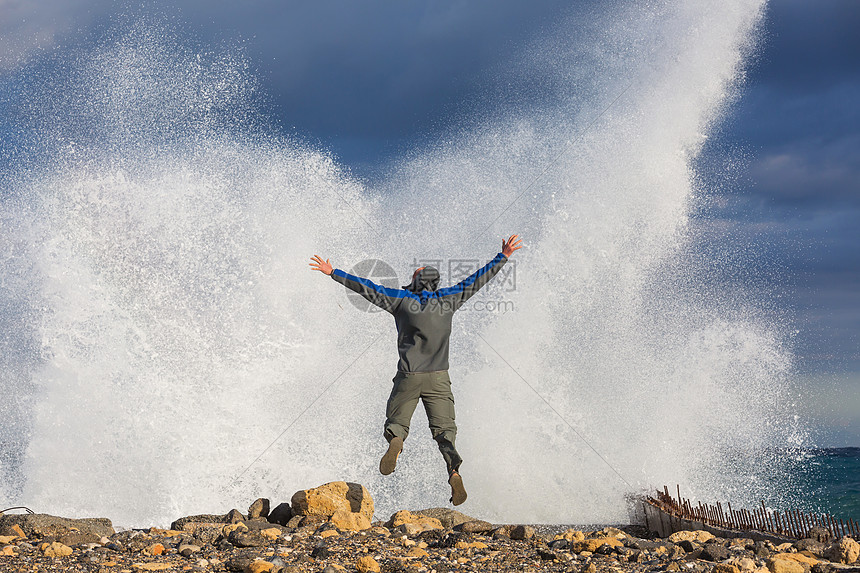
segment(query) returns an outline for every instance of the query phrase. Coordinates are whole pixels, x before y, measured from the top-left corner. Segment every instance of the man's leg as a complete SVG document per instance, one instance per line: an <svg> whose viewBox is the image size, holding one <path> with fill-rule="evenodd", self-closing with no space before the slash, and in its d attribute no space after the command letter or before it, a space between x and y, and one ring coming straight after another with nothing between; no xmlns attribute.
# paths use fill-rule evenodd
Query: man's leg
<svg viewBox="0 0 860 573"><path fill-rule="evenodd" d="M402 449L404 441L408 435L410 422L420 396L421 386L421 380L415 375L398 372L393 381L393 387L387 403L384 435L389 443L389 447L380 462L380 472L384 475L388 475L395 470L397 460Z"/></svg>
<svg viewBox="0 0 860 573"><path fill-rule="evenodd" d="M431 378L424 387L421 396L427 415L432 435L438 446L446 463L449 475L449 483L452 488L452 502L457 506L466 500L466 493L458 472L462 459L456 449L455 444L457 429L455 421L455 414L454 401L449 378L447 372L431 373Z"/></svg>

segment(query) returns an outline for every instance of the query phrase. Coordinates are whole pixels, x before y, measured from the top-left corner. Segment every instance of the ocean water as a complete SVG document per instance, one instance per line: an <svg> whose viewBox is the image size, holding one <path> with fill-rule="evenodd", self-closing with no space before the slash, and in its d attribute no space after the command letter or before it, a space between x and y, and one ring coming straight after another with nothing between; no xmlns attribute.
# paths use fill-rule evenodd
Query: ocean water
<svg viewBox="0 0 860 573"><path fill-rule="evenodd" d="M295 491L338 479L367 485L383 518L395 510L447 505L446 471L419 408L398 471L385 479L377 474L384 406L396 362L393 324L387 315L357 310L338 285L307 269L308 256L318 252L346 270L371 259L385 262L402 282L420 261L435 261L449 284L459 269L493 258L503 236L520 232L528 246L516 255L515 274L495 282L456 317L451 358L469 513L496 522L623 523L626 495L676 483L694 498L793 506L808 495L806 473L780 451L811 446L803 421L784 415L794 395L790 326L770 301L730 279L748 255L720 244L720 227L703 216L715 193L695 169L705 141L742 91L745 60L755 43L765 3L757 0L636 2L577 15L535 39L506 70L512 84L544 87L540 106L525 91L442 141L406 153L371 184L355 178L325 150L283 136L262 111L260 87L242 53L193 45L180 33L144 23L110 29L92 46L54 54L3 81L3 163L0 211L0 390L0 503L71 516L104 515L125 526L164 525L179 516L243 508L258 496L287 501Z"/></svg>
<svg viewBox="0 0 860 573"><path fill-rule="evenodd" d="M803 478L803 490L809 492L808 505L812 511L827 513L837 518L850 519L860 522L860 448L855 447L808 450L801 456L800 473Z"/></svg>

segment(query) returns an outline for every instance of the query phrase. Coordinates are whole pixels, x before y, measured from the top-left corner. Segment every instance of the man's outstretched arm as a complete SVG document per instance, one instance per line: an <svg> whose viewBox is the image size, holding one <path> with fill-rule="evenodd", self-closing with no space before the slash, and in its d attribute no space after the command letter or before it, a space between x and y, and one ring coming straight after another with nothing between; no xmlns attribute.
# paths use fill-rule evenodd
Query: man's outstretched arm
<svg viewBox="0 0 860 573"><path fill-rule="evenodd" d="M359 294L373 304L389 312L393 312L404 291L397 289L391 289L377 284L367 279L351 275L339 269L334 269L328 259L324 260L315 254L311 259L312 261L309 265L312 270L317 270L331 277L332 279Z"/></svg>
<svg viewBox="0 0 860 573"><path fill-rule="evenodd" d="M454 286L439 290L442 296L453 296L459 303L463 303L489 282L501 269L514 252L522 247L522 241L517 235L513 235L508 239L502 241L502 251L491 261L464 280Z"/></svg>

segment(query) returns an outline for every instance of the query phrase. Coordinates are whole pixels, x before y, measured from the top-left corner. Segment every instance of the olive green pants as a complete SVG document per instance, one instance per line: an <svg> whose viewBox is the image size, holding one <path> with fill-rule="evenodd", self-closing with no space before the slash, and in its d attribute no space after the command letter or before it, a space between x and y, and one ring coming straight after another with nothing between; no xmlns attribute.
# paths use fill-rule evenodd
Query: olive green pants
<svg viewBox="0 0 860 573"><path fill-rule="evenodd" d="M419 400L423 402L432 436L437 443L448 468L449 473L459 468L462 460L455 448L456 431L454 402L448 371L406 373L398 371L393 380L393 388L387 403L384 437L390 442L395 436L405 440L408 435L411 419Z"/></svg>

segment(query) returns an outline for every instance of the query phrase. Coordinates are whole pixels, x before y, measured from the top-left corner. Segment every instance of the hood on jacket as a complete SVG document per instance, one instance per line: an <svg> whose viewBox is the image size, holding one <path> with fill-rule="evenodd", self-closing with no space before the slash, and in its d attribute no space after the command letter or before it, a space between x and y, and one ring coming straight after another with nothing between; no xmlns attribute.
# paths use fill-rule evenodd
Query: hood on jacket
<svg viewBox="0 0 860 573"><path fill-rule="evenodd" d="M417 294L424 290L431 291L437 290L440 280L440 273L436 268L428 266L419 271L414 277L412 281L409 285L404 285L402 288Z"/></svg>

